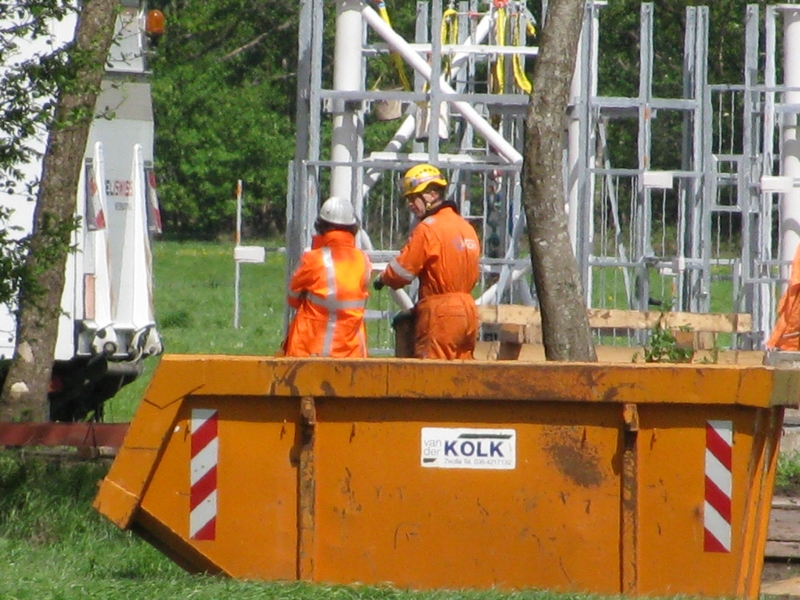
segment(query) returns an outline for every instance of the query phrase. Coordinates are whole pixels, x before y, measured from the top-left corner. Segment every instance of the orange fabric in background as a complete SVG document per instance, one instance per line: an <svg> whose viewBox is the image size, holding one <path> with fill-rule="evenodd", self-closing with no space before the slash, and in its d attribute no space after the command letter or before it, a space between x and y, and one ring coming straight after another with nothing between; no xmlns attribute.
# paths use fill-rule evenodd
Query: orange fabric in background
<svg viewBox="0 0 800 600"><path fill-rule="evenodd" d="M800 245L798 245L793 261L788 285L778 304L776 323L766 344L767 350L800 351Z"/></svg>

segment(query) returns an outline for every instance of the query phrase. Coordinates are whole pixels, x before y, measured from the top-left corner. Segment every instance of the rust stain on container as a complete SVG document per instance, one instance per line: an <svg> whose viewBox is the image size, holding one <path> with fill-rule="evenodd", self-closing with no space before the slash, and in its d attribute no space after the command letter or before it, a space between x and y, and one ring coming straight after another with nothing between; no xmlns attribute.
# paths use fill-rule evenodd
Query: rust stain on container
<svg viewBox="0 0 800 600"><path fill-rule="evenodd" d="M603 473L600 467L600 457L596 449L586 441L585 427L570 427L559 426L543 428L543 435L545 442L543 448L560 472L576 484L586 488L597 487L604 481Z"/></svg>

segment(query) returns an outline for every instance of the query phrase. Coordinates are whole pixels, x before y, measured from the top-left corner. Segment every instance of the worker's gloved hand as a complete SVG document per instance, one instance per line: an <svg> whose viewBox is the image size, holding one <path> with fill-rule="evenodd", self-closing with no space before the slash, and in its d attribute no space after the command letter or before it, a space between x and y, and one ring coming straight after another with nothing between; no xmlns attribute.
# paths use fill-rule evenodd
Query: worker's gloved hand
<svg viewBox="0 0 800 600"><path fill-rule="evenodd" d="M403 310L394 315L394 316L391 320L391 325L393 329L397 329L397 328L406 322L410 321L413 329L414 322L416 318L416 313L414 308L410 308L412 309Z"/></svg>
<svg viewBox="0 0 800 600"><path fill-rule="evenodd" d="M377 277L373 282L373 287L376 291L380 291L381 290L385 287L385 283L382 281L380 277Z"/></svg>

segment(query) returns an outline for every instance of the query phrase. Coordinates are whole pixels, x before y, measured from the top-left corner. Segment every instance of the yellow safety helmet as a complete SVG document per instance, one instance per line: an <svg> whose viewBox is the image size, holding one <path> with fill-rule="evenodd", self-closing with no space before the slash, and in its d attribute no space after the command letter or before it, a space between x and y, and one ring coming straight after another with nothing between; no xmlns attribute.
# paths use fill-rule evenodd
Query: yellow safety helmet
<svg viewBox="0 0 800 600"><path fill-rule="evenodd" d="M428 164L420 164L410 168L405 174L401 180L402 188L402 193L404 197L424 191L429 185L434 184L446 187L448 183L438 168Z"/></svg>

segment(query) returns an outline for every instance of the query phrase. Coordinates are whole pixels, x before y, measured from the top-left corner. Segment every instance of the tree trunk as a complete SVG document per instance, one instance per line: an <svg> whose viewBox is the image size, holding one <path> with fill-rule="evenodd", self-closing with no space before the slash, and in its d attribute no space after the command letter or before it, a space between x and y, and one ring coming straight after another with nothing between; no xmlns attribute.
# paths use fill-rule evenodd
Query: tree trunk
<svg viewBox="0 0 800 600"><path fill-rule="evenodd" d="M68 51L69 73L60 87L53 125L49 132L35 211L30 250L26 260L28 278L23 282L19 297L15 353L0 398L0 422L17 421L46 421L49 417L47 397L53 363L62 295L65 281L65 268L74 224L75 197L94 109L114 31L118 0L84 0L79 14L74 44Z"/></svg>
<svg viewBox="0 0 800 600"><path fill-rule="evenodd" d="M588 320L582 285L569 236L565 206L562 165L565 134L565 115L581 29L585 0L550 0L533 76L533 90L526 118L526 131L522 180L523 194L522 199L527 221L534 281L541 308L543 337L546 360L591 361L597 360Z"/></svg>

